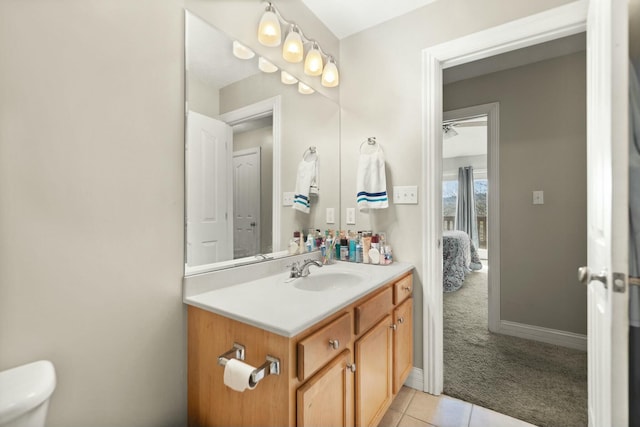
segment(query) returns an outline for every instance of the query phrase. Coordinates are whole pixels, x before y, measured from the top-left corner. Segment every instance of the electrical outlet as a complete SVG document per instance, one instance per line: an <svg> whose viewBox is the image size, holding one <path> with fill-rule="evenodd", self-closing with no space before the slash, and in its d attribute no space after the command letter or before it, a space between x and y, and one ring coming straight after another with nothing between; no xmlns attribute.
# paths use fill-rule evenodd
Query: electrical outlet
<svg viewBox="0 0 640 427"><path fill-rule="evenodd" d="M293 192L283 192L282 205L285 206L292 206L293 204L294 197L295 193Z"/></svg>
<svg viewBox="0 0 640 427"><path fill-rule="evenodd" d="M393 200L394 204L418 204L418 186L393 186Z"/></svg>
<svg viewBox="0 0 640 427"><path fill-rule="evenodd" d="M544 204L544 192L541 190L535 190L537 191L533 191L533 204L535 205L539 205Z"/></svg>
<svg viewBox="0 0 640 427"><path fill-rule="evenodd" d="M326 208L326 223L329 224L334 224L335 222L335 209L333 208Z"/></svg>
<svg viewBox="0 0 640 427"><path fill-rule="evenodd" d="M356 224L355 217L355 208L347 208L346 211L346 224L349 225L354 225Z"/></svg>

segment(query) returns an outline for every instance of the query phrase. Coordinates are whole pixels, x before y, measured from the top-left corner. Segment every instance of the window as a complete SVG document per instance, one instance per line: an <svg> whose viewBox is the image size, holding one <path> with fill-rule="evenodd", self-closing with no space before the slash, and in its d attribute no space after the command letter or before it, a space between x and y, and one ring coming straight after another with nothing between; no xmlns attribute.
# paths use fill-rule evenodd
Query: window
<svg viewBox="0 0 640 427"><path fill-rule="evenodd" d="M488 181L485 177L478 179L474 179L474 192L477 218L479 249L487 249L487 203ZM458 189L458 184L457 180L443 180L442 194L443 222L443 231L455 230L455 220Z"/></svg>

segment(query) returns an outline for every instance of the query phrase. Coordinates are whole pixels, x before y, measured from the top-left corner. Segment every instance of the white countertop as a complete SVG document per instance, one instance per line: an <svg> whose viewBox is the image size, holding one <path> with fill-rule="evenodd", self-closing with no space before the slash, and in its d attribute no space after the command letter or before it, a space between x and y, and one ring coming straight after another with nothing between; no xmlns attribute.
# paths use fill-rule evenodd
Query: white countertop
<svg viewBox="0 0 640 427"><path fill-rule="evenodd" d="M187 282L185 281L184 303L191 305L249 324L286 337L293 337L318 322L361 298L372 291L412 270L413 264L398 262L389 265L373 265L338 262L320 268L311 265L310 279L324 275L336 277L342 274L354 274L363 280L341 284L338 279L335 284L324 290L319 291L311 280L304 282L305 278L290 280L288 271L283 271L256 279L232 285L211 284L208 291L202 284L208 277L199 277L198 292L189 292ZM300 286L310 288L304 291ZM211 280L216 280L213 274ZM314 286L304 286L310 283Z"/></svg>

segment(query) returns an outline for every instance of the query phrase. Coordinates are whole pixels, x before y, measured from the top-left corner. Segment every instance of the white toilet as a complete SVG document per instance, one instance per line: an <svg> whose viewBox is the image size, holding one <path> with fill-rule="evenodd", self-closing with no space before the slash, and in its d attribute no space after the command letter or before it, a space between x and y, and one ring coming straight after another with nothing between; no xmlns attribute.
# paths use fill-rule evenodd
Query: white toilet
<svg viewBox="0 0 640 427"><path fill-rule="evenodd" d="M42 360L13 368L0 372L0 427L44 427L50 397L56 386L56 378L53 364L47 360Z"/></svg>

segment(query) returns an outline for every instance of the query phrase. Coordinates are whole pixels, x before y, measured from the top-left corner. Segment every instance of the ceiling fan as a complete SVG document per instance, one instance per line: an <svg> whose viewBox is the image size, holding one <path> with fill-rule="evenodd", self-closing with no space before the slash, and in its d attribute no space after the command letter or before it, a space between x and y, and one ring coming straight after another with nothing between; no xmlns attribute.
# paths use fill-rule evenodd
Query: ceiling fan
<svg viewBox="0 0 640 427"><path fill-rule="evenodd" d="M451 121L443 123L443 138L448 139L457 136L459 133L453 128L458 127L470 127L487 126L486 118L479 118L479 120L472 119L463 121Z"/></svg>

